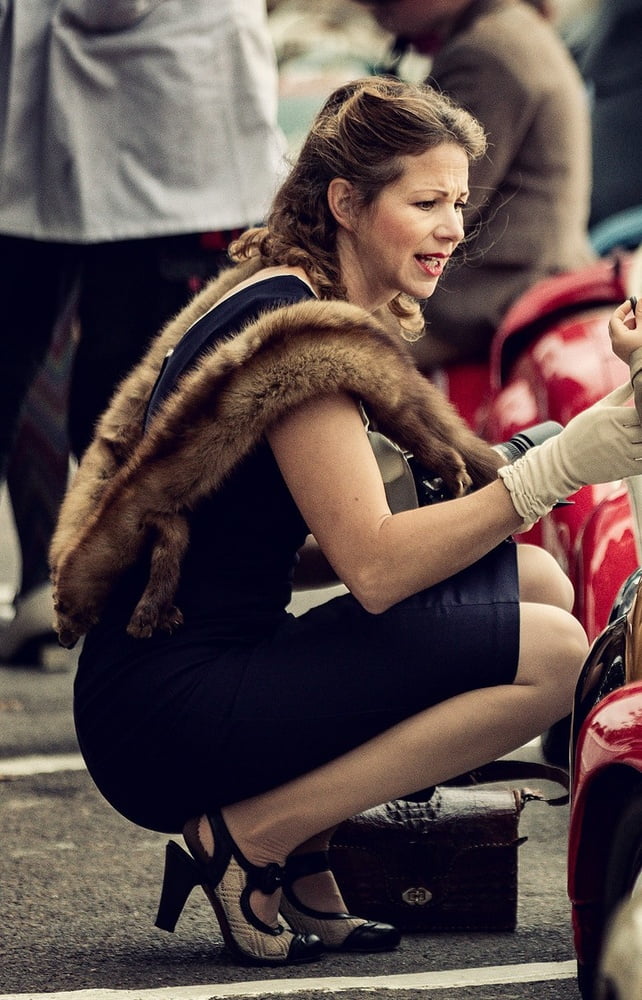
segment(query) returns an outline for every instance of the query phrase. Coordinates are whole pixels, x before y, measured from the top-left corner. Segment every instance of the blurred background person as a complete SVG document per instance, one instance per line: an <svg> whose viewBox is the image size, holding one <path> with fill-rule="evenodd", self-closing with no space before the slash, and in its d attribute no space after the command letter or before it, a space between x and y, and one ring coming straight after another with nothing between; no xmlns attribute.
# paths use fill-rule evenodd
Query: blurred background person
<svg viewBox="0 0 642 1000"><path fill-rule="evenodd" d="M7 463L6 476L7 491L2 496L4 523L15 530L0 535L0 565L3 571L0 593L0 663L13 662L40 666L48 670L69 669L74 659L53 640L51 629L51 589L49 584L48 549L68 480L70 465L67 425L67 404L69 377L75 339L70 334L73 321L70 303L55 323L52 343L45 359L30 387L23 405L16 435Z"/></svg>
<svg viewBox="0 0 642 1000"><path fill-rule="evenodd" d="M66 485L68 467L60 424L67 417L72 452L79 458L92 436L94 424L122 376L136 363L152 336L227 259L227 245L240 231L261 221L282 173L285 142L277 121L278 77L265 0L123 0L108 5L100 0L47 0L27 5L11 0L0 6L0 249L3 261L0 284L5 320L2 333L4 380L0 401L0 480L5 475L23 413L22 441L41 439L39 448L22 447L12 455L12 497L18 537L34 544L23 565L27 569L0 629L0 662L19 660L27 642L51 633L52 608L46 566L51 516ZM78 336L66 408L63 370L73 352L63 340L47 358L54 332L65 316L65 337L70 338L71 314L76 316ZM26 395L46 357L59 406L46 404L47 372L25 410ZM38 424L45 411L52 423L45 428Z"/></svg>
<svg viewBox="0 0 642 1000"><path fill-rule="evenodd" d="M395 35L392 71L410 47L431 59L427 81L463 105L482 123L490 139L487 157L471 166L469 222L480 234L469 239L449 265L437 291L426 305L427 334L413 346L417 362L427 372L449 363L486 359L494 332L509 306L538 280L552 274L579 269L595 258L587 236L591 183L590 124L586 89L578 68L550 18L554 11L551 1L503 0L352 0L367 7L380 26Z"/></svg>

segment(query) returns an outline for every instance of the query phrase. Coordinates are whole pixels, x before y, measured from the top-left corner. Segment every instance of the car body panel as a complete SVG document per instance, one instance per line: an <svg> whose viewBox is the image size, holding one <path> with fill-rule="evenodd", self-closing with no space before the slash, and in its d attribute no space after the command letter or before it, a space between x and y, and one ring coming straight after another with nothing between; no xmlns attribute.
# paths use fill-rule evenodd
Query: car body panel
<svg viewBox="0 0 642 1000"><path fill-rule="evenodd" d="M572 919L575 948L579 964L594 964L599 953L605 928L602 909L606 859L609 845L617 818L633 790L642 784L642 682L636 681L622 686L606 695L587 717L581 728L575 745L572 784L573 789L568 842L568 892L572 907Z"/></svg>

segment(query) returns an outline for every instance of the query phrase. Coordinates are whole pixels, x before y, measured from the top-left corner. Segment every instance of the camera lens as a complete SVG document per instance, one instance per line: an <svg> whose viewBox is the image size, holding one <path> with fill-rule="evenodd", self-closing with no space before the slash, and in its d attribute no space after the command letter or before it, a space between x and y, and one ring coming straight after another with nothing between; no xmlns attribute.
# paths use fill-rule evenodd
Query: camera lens
<svg viewBox="0 0 642 1000"><path fill-rule="evenodd" d="M517 433L507 441L494 446L495 450L505 457L507 461L512 463L522 456L531 448L542 443L562 430L562 425L555 421L545 421Z"/></svg>

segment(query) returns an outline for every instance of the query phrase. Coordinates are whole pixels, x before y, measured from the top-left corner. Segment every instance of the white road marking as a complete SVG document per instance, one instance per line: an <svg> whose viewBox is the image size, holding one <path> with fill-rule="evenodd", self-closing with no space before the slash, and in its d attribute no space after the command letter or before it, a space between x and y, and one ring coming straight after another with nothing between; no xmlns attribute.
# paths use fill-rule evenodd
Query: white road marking
<svg viewBox="0 0 642 1000"><path fill-rule="evenodd" d="M307 991L326 992L333 994L349 990L411 990L427 992L440 989L553 981L574 978L576 974L576 962L535 963L442 971L389 976L267 980L221 985L174 987L144 990L126 990L94 989L52 993L0 994L0 1000L212 1000L235 997L261 997L267 994L292 995Z"/></svg>
<svg viewBox="0 0 642 1000"><path fill-rule="evenodd" d="M63 771L76 771L85 769L84 761L79 753L64 754L28 755L15 758L0 759L0 780L11 778Z"/></svg>

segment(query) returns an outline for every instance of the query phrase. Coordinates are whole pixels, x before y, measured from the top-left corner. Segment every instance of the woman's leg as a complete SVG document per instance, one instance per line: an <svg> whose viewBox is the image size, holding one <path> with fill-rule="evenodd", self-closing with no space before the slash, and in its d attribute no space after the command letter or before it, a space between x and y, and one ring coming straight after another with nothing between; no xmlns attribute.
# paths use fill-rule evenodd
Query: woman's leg
<svg viewBox="0 0 642 1000"><path fill-rule="evenodd" d="M248 860L260 866L275 861L282 863L295 848L354 814L382 802L443 781L481 765L526 743L568 712L578 674L589 645L581 625L566 611L553 605L526 603L521 606L519 663L514 683L464 693L427 709L402 722L354 750L309 773L268 792L224 808L224 814L231 833ZM275 921L279 894L267 897L255 891L251 902L257 914L269 924ZM210 854L214 846L206 819L201 822L202 845Z"/></svg>
<svg viewBox="0 0 642 1000"><path fill-rule="evenodd" d="M48 553L60 506L69 480L69 444L67 434L67 391L74 351L73 321L74 300L72 295L53 325L52 341L40 369L30 387L23 406L15 443L8 462L7 481L20 546L21 564L21 579L18 594L25 596L50 581ZM54 635L50 622L54 612L50 609L46 623L46 631Z"/></svg>
<svg viewBox="0 0 642 1000"><path fill-rule="evenodd" d="M569 612L573 609L575 596L573 585L552 555L540 547L525 543L518 543L517 548L518 570L521 601L525 603L538 603L557 606Z"/></svg>
<svg viewBox="0 0 642 1000"><path fill-rule="evenodd" d="M537 603L554 604L569 611L573 609L575 597L573 586L552 556L541 548L535 546L520 544L517 548L520 579L520 592L524 600ZM550 763L567 769L569 765L569 751L571 727L571 707L569 703L567 713L541 733L541 750L545 760Z"/></svg>

